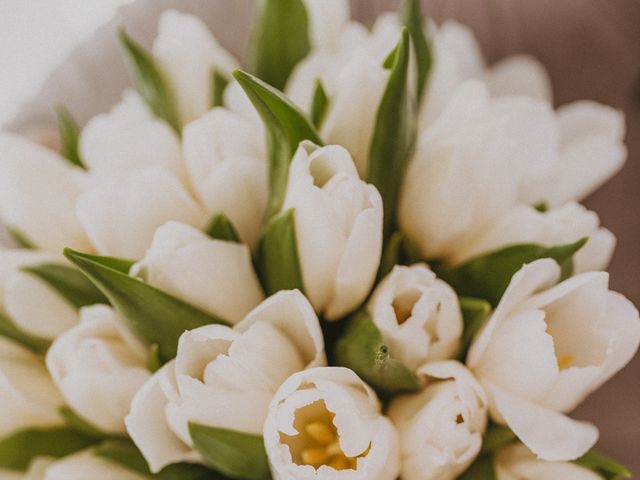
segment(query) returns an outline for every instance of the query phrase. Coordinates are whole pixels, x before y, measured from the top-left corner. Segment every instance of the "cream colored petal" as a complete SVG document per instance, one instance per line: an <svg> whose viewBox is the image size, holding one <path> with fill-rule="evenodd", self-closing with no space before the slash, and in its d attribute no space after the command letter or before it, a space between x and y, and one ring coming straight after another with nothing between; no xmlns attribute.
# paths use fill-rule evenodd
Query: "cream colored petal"
<svg viewBox="0 0 640 480"><path fill-rule="evenodd" d="M525 55L513 55L506 58L491 66L485 74L485 79L493 96L516 95L524 95L551 103L553 93L550 78L545 68L539 61L532 57Z"/></svg>

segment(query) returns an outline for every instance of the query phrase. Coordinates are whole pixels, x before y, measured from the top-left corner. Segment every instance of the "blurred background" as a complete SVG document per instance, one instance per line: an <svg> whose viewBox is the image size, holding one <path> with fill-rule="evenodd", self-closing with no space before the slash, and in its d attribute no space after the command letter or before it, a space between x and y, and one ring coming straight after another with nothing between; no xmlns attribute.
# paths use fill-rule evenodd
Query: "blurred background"
<svg viewBox="0 0 640 480"><path fill-rule="evenodd" d="M526 53L534 55L548 68L553 83L557 105L580 99L592 99L624 110L627 116L628 161L622 172L586 202L587 206L600 214L602 223L617 235L619 243L611 268L611 286L640 305L640 136L640 0L423 0L425 13L437 22L454 17L474 30L489 61L494 62L509 54ZM95 113L108 109L128 82L113 34L115 24L124 24L134 37L149 45L154 35L159 12L169 6L200 15L209 25L220 42L239 57L242 53L250 23L253 0L11 0L0 0L0 127L28 134L36 134L52 127L51 105L64 102L80 121L84 121ZM575 411L574 417L594 421L602 431L598 449L621 460L635 472L640 472L640 355L631 364ZM353 17L369 24L381 10L398 9L401 0L356 0L352 2Z"/></svg>

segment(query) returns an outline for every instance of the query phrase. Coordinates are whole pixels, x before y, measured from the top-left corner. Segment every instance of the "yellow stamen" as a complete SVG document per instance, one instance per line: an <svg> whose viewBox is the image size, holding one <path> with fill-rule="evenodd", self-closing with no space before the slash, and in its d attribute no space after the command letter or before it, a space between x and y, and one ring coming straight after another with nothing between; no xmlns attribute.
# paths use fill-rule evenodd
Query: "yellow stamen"
<svg viewBox="0 0 640 480"><path fill-rule="evenodd" d="M338 441L335 441L326 447L326 449L327 453L331 456L344 456L344 453L343 453Z"/></svg>
<svg viewBox="0 0 640 480"><path fill-rule="evenodd" d="M322 445L329 445L336 441L336 436L329 426L324 423L318 421L306 425L305 430L310 437L317 442Z"/></svg>
<svg viewBox="0 0 640 480"><path fill-rule="evenodd" d="M340 457L336 457L327 465L330 467L336 470L345 470L350 468L354 469L352 468L350 463L345 456L338 456Z"/></svg>
<svg viewBox="0 0 640 480"><path fill-rule="evenodd" d="M301 451L301 458L304 464L311 465L317 468L328 461L330 457L324 448L309 448Z"/></svg>
<svg viewBox="0 0 640 480"><path fill-rule="evenodd" d="M569 354L565 354L557 357L557 363L560 370L566 369L572 365L574 361L574 359L573 355Z"/></svg>

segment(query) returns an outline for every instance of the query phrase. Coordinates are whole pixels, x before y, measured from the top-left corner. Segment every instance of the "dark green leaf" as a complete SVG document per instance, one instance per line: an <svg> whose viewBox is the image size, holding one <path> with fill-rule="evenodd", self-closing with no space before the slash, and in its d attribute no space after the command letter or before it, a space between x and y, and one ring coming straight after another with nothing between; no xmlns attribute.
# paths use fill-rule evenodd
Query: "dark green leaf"
<svg viewBox="0 0 640 480"><path fill-rule="evenodd" d="M70 113L62 104L55 109L57 117L61 145L60 150L61 155L73 165L85 169L86 168L79 152L79 143L80 129L77 123Z"/></svg>
<svg viewBox="0 0 640 480"><path fill-rule="evenodd" d="M179 117L175 98L170 84L159 66L151 54L140 45L128 36L122 27L117 34L124 51L129 67L133 74L138 91L154 114L159 118L165 121L179 134L181 130L181 124Z"/></svg>
<svg viewBox="0 0 640 480"><path fill-rule="evenodd" d="M233 479L261 480L271 478L269 466L262 436L201 425L189 422L189 432L195 448L200 454L207 465L219 472Z"/></svg>
<svg viewBox="0 0 640 480"><path fill-rule="evenodd" d="M297 249L294 222L294 210L290 209L273 218L266 227L258 243L256 263L258 273L267 295L271 295L281 290L296 289L304 291L301 271Z"/></svg>
<svg viewBox="0 0 640 480"><path fill-rule="evenodd" d="M158 480L223 480L225 478L200 465L184 463L180 463L167 466L157 474L151 474L147 463L140 451L131 440L125 439L111 439L105 441L95 448L95 454L120 465L130 470Z"/></svg>
<svg viewBox="0 0 640 480"><path fill-rule="evenodd" d="M103 432L97 427L89 423L88 421L81 417L70 408L66 406L60 408L59 412L69 427L79 433L91 438L100 439L108 438L110 434Z"/></svg>
<svg viewBox="0 0 640 480"><path fill-rule="evenodd" d="M28 249L33 249L37 248L36 244L29 239L25 234L18 229L10 226L6 226L5 228L13 240L19 248Z"/></svg>
<svg viewBox="0 0 640 480"><path fill-rule="evenodd" d="M401 16L403 24L407 27L410 33L417 61L417 82L418 90L417 95L419 100L421 99L426 86L428 77L432 64L432 52L423 29L424 21L419 0L405 0Z"/></svg>
<svg viewBox="0 0 640 480"><path fill-rule="evenodd" d="M497 305L513 276L524 265L542 258L552 258L563 268L564 273L572 265L572 257L588 240L584 238L574 243L553 247L546 247L535 244L520 244L511 246L476 257L458 266L440 272L440 276L455 289L459 295L480 298L489 301L493 306Z"/></svg>
<svg viewBox="0 0 640 480"><path fill-rule="evenodd" d="M49 263L43 263L41 264L23 267L22 270L37 277L46 283L72 305L78 308L85 306L97 304L108 304L108 300L81 272L74 268L64 265Z"/></svg>
<svg viewBox="0 0 640 480"><path fill-rule="evenodd" d="M303 113L289 100L282 93L260 80L244 72L236 70L233 74L251 101L264 123L267 136L270 194L268 213L268 219L278 213L282 206L286 192L289 166L295 152L300 142L304 140L309 140L318 145L322 143L315 129Z"/></svg>
<svg viewBox="0 0 640 480"><path fill-rule="evenodd" d="M164 360L175 358L178 340L182 332L205 325L215 323L229 325L226 321L222 320L125 273L112 268L112 259L77 252L66 248L64 254L72 262L77 265L80 269L108 299L132 332L148 345L158 344L160 357Z"/></svg>
<svg viewBox="0 0 640 480"><path fill-rule="evenodd" d="M240 238L234 226L225 214L221 212L215 214L209 221L204 230L207 235L213 239L223 240L238 243L240 243Z"/></svg>
<svg viewBox="0 0 640 480"><path fill-rule="evenodd" d="M351 369L378 392L383 398L389 398L397 394L417 391L420 387L420 382L413 372L401 362L391 357L387 347L383 341L382 335L367 311L361 311L353 316L341 338L337 341L334 354L336 363Z"/></svg>
<svg viewBox="0 0 640 480"><path fill-rule="evenodd" d="M224 106L224 92L229 82L229 79L226 74L222 73L219 69L214 68L211 73L211 102L210 106L213 108L216 107L220 107Z"/></svg>
<svg viewBox="0 0 640 480"><path fill-rule="evenodd" d="M624 466L612 459L604 455L593 450L592 449L574 462L579 465L592 470L598 473L608 480L615 479L619 477L627 478L631 478L631 472Z"/></svg>
<svg viewBox="0 0 640 480"><path fill-rule="evenodd" d="M488 427L483 440L481 451L481 453L492 453L504 446L517 440L517 438L510 428L492 423Z"/></svg>
<svg viewBox="0 0 640 480"><path fill-rule="evenodd" d="M416 134L416 106L408 76L410 52L410 35L404 27L401 39L395 50L390 76L378 109L372 138L370 146L367 178L379 191L383 200L385 237L389 236L394 226L398 195L404 173L413 151Z"/></svg>
<svg viewBox="0 0 640 480"><path fill-rule="evenodd" d="M395 265L401 264L402 250L402 246L405 238L403 233L399 231L395 231L391 236L385 245L383 251L380 266L378 272L377 279L379 280L383 278L392 271Z"/></svg>
<svg viewBox="0 0 640 480"><path fill-rule="evenodd" d="M8 338L37 353L44 353L49 347L51 342L49 340L35 336L25 332L15 325L12 319L0 312L0 336Z"/></svg>
<svg viewBox="0 0 640 480"><path fill-rule="evenodd" d="M246 58L249 69L253 74L279 89L283 89L289 76L297 63L307 55L311 48L309 34L309 22L304 0L259 0L256 4L256 19L250 39Z"/></svg>
<svg viewBox="0 0 640 480"><path fill-rule="evenodd" d="M322 125L328 106L329 100L325 90L320 79L317 79L316 82L310 110L310 116L313 124L317 129Z"/></svg>
<svg viewBox="0 0 640 480"><path fill-rule="evenodd" d="M457 480L497 480L497 477L493 461L493 456L489 455L480 455L469 468L466 472L461 475Z"/></svg>
<svg viewBox="0 0 640 480"><path fill-rule="evenodd" d="M461 341L460 353L458 358L462 361L466 358L466 354L473 339L478 332L486 322L491 311L491 304L484 300L470 297L460 297L459 301L464 321L464 329Z"/></svg>
<svg viewBox="0 0 640 480"><path fill-rule="evenodd" d="M161 358L158 344L152 344L150 347L147 359L147 368L150 372L154 373L162 367L163 363Z"/></svg>
<svg viewBox="0 0 640 480"><path fill-rule="evenodd" d="M88 447L95 443L95 439L77 432L71 428L63 427L40 430L32 429L22 430L9 435L0 441L0 468L11 470L25 470L34 458L41 456L46 456L58 458L68 455Z"/></svg>

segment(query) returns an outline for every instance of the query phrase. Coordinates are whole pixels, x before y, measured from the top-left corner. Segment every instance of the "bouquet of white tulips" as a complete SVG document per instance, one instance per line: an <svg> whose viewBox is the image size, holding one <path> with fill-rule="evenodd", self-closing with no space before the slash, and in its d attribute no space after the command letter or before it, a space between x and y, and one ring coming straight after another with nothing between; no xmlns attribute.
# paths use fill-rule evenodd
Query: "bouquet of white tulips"
<svg viewBox="0 0 640 480"><path fill-rule="evenodd" d="M595 451L598 429L568 414L631 360L640 344L639 312L625 297L609 290L606 270L616 239L580 201L620 169L626 157L623 114L588 100L553 109L547 72L533 58L517 56L487 67L471 31L457 23L432 24L414 1L406 1L401 12L382 15L370 29L351 20L347 0L259 0L247 55L242 65L218 43L200 19L173 10L163 13L152 49L147 50L122 29L118 35L137 90L124 91L121 101L80 128L66 109L59 108L60 142L55 146L0 132L0 218L16 241L0 250L0 480L202 480L206 479L279 480L592 480L631 476L625 467Z"/></svg>

